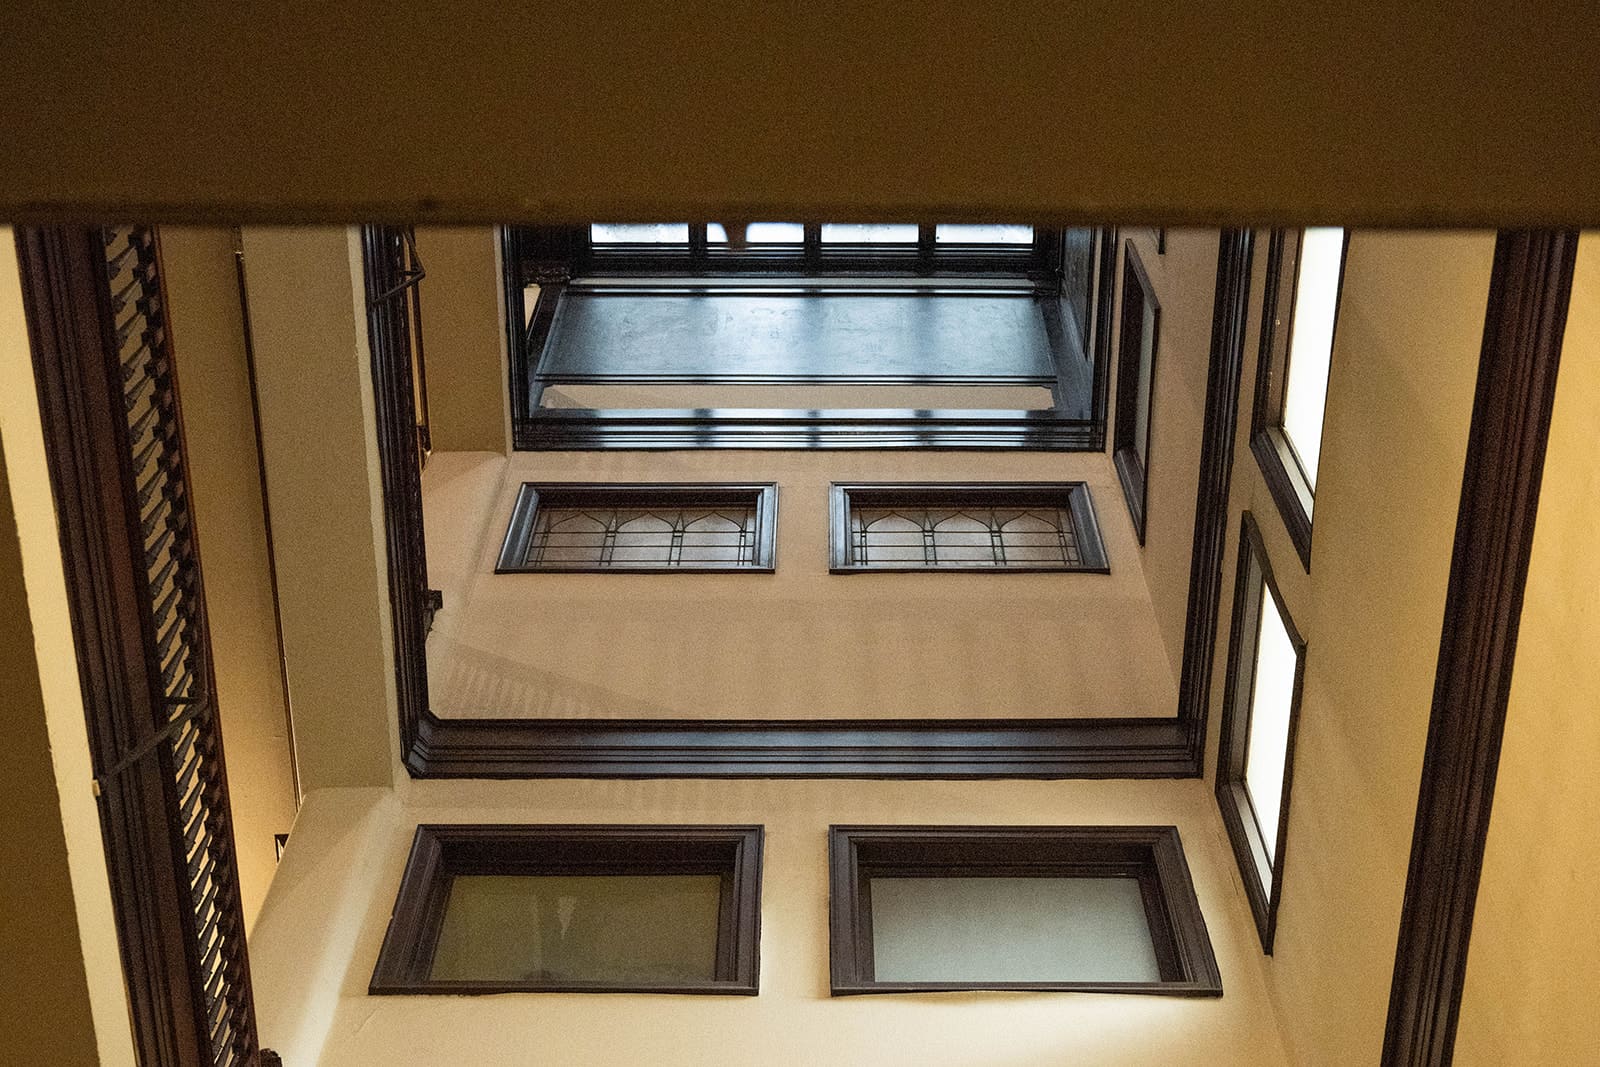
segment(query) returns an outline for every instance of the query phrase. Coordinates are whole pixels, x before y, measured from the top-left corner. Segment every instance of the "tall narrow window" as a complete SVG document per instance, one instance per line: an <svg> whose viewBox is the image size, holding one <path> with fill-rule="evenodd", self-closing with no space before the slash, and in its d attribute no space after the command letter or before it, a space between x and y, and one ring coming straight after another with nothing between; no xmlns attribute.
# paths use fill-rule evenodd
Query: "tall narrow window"
<svg viewBox="0 0 1600 1067"><path fill-rule="evenodd" d="M1321 450L1327 391L1348 234L1342 228L1312 228L1301 231L1274 233L1269 249L1262 332L1251 446L1303 564L1309 570L1312 517Z"/></svg>
<svg viewBox="0 0 1600 1067"><path fill-rule="evenodd" d="M1114 433L1114 459L1139 542L1144 544L1147 514L1147 475L1150 461L1151 421L1161 308L1132 241L1126 244L1120 324L1117 394Z"/></svg>
<svg viewBox="0 0 1600 1067"><path fill-rule="evenodd" d="M1290 618L1276 584L1255 519L1248 511L1243 518L1216 792L1266 953L1271 953L1281 889L1293 750L1306 647Z"/></svg>

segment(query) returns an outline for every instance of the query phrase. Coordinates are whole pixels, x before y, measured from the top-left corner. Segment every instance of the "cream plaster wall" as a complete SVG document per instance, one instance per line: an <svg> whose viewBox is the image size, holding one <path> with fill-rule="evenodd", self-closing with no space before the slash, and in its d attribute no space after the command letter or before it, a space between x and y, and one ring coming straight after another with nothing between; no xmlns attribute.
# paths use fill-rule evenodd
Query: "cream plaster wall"
<svg viewBox="0 0 1600 1067"><path fill-rule="evenodd" d="M714 718L1172 716L1177 695L1116 476L1104 454L701 451L678 453L597 453L435 454L423 477L431 582L445 594L428 646L432 707L441 715ZM1087 480L1111 567L1111 574L828 574L830 481ZM499 550L521 482L538 481L774 481L779 487L776 573L743 575L493 574Z"/></svg>
<svg viewBox="0 0 1600 1067"><path fill-rule="evenodd" d="M1226 665L1240 512L1255 513L1291 616L1308 644L1275 955L1266 961L1269 988L1291 1051L1304 1067L1379 1061L1437 657L1494 240L1493 233L1357 232L1351 237L1330 381L1310 574L1302 568L1248 446L1265 260L1264 241L1258 241L1230 505L1230 528L1212 694L1208 775L1214 774Z"/></svg>
<svg viewBox="0 0 1600 1067"><path fill-rule="evenodd" d="M39 1063L40 1048L52 1048L51 1062L132 1065L134 1054L97 806L94 798L86 722L76 665L64 576L12 233L0 226L0 466L0 609L10 627L0 670L6 749L19 765L8 774L0 842L0 910L7 916L0 942L0 1062Z"/></svg>
<svg viewBox="0 0 1600 1067"><path fill-rule="evenodd" d="M722 782L678 781L417 782L405 804L376 789L311 793L251 944L262 1039L299 1065L509 1064L594 1065L749 1063L771 1067L869 1063L923 1067L1089 1063L1107 1067L1273 1065L1288 1063L1276 1031L1246 905L1230 884L1230 861L1203 782ZM1220 1000L1021 992L830 998L828 988L826 827L852 823L1171 824L1179 827L1226 990ZM370 997L365 994L416 824L453 822L754 823L765 825L760 996L753 997L540 994L479 997Z"/></svg>
<svg viewBox="0 0 1600 1067"><path fill-rule="evenodd" d="M1109 440L1114 440L1117 349L1120 340L1126 245L1133 244L1161 307L1150 419L1146 538L1141 552L1146 580L1172 675L1181 670L1188 605L1189 584L1211 340L1219 235L1215 230L1168 230L1164 254L1158 253L1156 232L1148 227L1120 230L1117 259L1118 281L1113 317ZM1119 488L1115 505L1126 511Z"/></svg>
<svg viewBox="0 0 1600 1067"><path fill-rule="evenodd" d="M264 456L276 559L284 654L294 712L294 751L302 789L390 784L397 743L390 610L372 398L360 234L355 228L326 227L293 229L245 228L243 241Z"/></svg>
<svg viewBox="0 0 1600 1067"><path fill-rule="evenodd" d="M252 923L276 868L275 834L289 832L297 804L290 750L288 709L284 687L253 413L254 408L231 230L165 227L160 230L163 276L181 389L188 463L196 525L202 552L208 622L227 765L243 912L247 926Z"/></svg>
<svg viewBox="0 0 1600 1067"><path fill-rule="evenodd" d="M439 451L483 451L505 453L510 450L510 416L506 396L508 381L507 347L499 242L493 227L458 228L418 227L416 231L417 254L426 274L419 287L429 393L429 422L433 448Z"/></svg>
<svg viewBox="0 0 1600 1067"><path fill-rule="evenodd" d="M1595 770L1600 763L1600 557L1594 549L1600 527L1600 420L1600 230L1582 235L1564 344L1482 879L1477 900L1455 1055L1459 1067L1496 1067L1510 1063L1571 1064L1600 1062L1600 1038L1593 1025L1594 1004L1600 993L1600 924L1595 921L1595 885L1600 876L1600 793Z"/></svg>

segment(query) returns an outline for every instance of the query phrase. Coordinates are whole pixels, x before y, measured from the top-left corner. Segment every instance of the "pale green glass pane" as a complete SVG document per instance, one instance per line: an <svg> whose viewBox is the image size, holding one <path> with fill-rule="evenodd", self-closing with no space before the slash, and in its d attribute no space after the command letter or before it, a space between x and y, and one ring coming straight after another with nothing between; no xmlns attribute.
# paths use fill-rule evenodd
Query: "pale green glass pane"
<svg viewBox="0 0 1600 1067"><path fill-rule="evenodd" d="M1139 884L1134 878L937 877L933 878L871 878L870 885L875 981L888 982L1158 982L1161 978Z"/></svg>
<svg viewBox="0 0 1600 1067"><path fill-rule="evenodd" d="M1026 245L1032 243L1034 236L1033 226L989 224L938 224L935 228L935 241L939 244L1005 244Z"/></svg>
<svg viewBox="0 0 1600 1067"><path fill-rule="evenodd" d="M1278 831L1297 655L1275 603L1263 586L1253 696L1251 704L1244 774L1246 791L1254 811L1269 860L1274 857Z"/></svg>
<svg viewBox="0 0 1600 1067"><path fill-rule="evenodd" d="M585 876L464 875L453 878L430 974L433 980L648 983L678 983L714 980L722 877L709 875Z"/></svg>
<svg viewBox="0 0 1600 1067"><path fill-rule="evenodd" d="M591 224L591 241L595 244L687 244L689 238L688 223L659 223L655 224Z"/></svg>

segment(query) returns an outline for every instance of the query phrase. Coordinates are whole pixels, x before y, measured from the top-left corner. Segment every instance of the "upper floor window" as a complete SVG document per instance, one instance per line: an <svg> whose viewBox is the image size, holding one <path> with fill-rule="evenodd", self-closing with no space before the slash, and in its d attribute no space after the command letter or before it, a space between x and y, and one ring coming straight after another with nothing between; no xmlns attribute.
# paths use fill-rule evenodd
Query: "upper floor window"
<svg viewBox="0 0 1600 1067"><path fill-rule="evenodd" d="M1304 566L1309 568L1312 513L1320 458L1329 374L1348 236L1343 228L1314 228L1273 234L1269 252L1252 440L1254 451Z"/></svg>

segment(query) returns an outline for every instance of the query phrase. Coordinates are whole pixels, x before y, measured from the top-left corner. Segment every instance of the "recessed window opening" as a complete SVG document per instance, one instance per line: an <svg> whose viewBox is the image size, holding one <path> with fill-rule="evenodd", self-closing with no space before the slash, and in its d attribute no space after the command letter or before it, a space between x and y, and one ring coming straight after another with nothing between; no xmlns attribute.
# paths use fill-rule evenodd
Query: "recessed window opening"
<svg viewBox="0 0 1600 1067"><path fill-rule="evenodd" d="M1264 950L1271 953L1281 894L1295 738L1306 648L1284 605L1254 516L1246 512L1242 522L1216 787L1219 805L1252 908Z"/></svg>
<svg viewBox="0 0 1600 1067"><path fill-rule="evenodd" d="M1118 350L1118 375L1113 457L1133 524L1140 543L1144 543L1147 523L1148 477L1151 460L1151 423L1159 342L1161 309L1134 243L1126 243Z"/></svg>
<svg viewBox="0 0 1600 1067"><path fill-rule="evenodd" d="M755 993L758 970L761 831L760 827L433 825L419 827L370 988L373 993L609 992Z"/></svg>
<svg viewBox="0 0 1600 1067"><path fill-rule="evenodd" d="M830 916L834 994L976 989L1028 989L1220 995L1220 980L1174 827L833 827L831 832Z"/></svg>
<svg viewBox="0 0 1600 1067"><path fill-rule="evenodd" d="M1071 483L833 485L832 570L836 573L875 571L1078 571L1105 573L1109 570L1087 484Z"/></svg>
<svg viewBox="0 0 1600 1067"><path fill-rule="evenodd" d="M603 483L525 483L517 496L496 573L541 572L656 571L660 572L769 571L773 568L776 503L775 485L610 485Z"/></svg>

